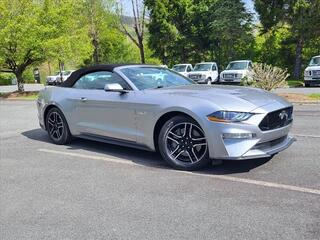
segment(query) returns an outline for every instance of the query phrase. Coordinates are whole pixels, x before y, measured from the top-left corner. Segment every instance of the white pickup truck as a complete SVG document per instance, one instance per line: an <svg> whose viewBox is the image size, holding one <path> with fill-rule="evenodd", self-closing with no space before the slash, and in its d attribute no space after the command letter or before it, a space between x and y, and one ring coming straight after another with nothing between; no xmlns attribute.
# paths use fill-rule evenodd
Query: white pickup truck
<svg viewBox="0 0 320 240"><path fill-rule="evenodd" d="M62 78L61 80L61 76L60 72L55 72L57 73L55 75L49 76L47 78L47 85L55 85L64 81L70 76L73 71L74 73L74 70L66 70L68 71L63 71L61 72L62 74Z"/></svg>
<svg viewBox="0 0 320 240"><path fill-rule="evenodd" d="M194 68L188 75L188 77L198 83L205 83L210 84L218 81L218 75L219 77L218 71L218 67L216 62L204 62L200 63L197 63Z"/></svg>
<svg viewBox="0 0 320 240"><path fill-rule="evenodd" d="M239 61L234 61L230 62L225 70L220 73L220 82L236 83L240 83L243 78L247 76L252 69L252 61L250 60L237 60Z"/></svg>
<svg viewBox="0 0 320 240"><path fill-rule="evenodd" d="M188 77L189 71L190 73L193 69L192 65L190 64L176 64L178 65L174 65L172 69L173 70L187 77Z"/></svg>
<svg viewBox="0 0 320 240"><path fill-rule="evenodd" d="M305 87L309 87L314 84L320 84L320 55L318 56L313 56L311 60L308 67L305 70L304 75L304 79Z"/></svg>

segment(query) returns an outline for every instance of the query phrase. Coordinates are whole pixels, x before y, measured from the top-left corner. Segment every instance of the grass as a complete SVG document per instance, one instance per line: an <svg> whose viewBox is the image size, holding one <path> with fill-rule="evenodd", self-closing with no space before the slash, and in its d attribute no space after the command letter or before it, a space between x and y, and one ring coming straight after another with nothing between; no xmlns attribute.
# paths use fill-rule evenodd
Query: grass
<svg viewBox="0 0 320 240"><path fill-rule="evenodd" d="M308 95L309 97L315 100L320 100L320 93L315 93Z"/></svg>
<svg viewBox="0 0 320 240"><path fill-rule="evenodd" d="M289 87L302 87L304 86L304 82L300 80L287 80L287 83Z"/></svg>

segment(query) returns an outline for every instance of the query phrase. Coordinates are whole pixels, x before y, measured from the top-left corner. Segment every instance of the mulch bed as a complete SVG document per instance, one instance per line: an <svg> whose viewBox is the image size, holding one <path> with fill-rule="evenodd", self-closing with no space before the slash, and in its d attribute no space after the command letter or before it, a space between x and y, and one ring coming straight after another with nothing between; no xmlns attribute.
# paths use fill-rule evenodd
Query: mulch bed
<svg viewBox="0 0 320 240"><path fill-rule="evenodd" d="M320 101L311 98L307 95L303 94L291 93L278 93L279 96L283 97L289 101L295 103L320 103Z"/></svg>

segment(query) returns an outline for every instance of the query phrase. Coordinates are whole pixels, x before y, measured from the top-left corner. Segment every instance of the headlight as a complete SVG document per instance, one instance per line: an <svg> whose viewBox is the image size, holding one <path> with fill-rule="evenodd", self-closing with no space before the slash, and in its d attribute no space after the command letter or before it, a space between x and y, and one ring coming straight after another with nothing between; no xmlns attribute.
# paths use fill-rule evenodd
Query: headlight
<svg viewBox="0 0 320 240"><path fill-rule="evenodd" d="M216 122L239 122L247 120L252 116L254 115L253 113L243 112L224 111L217 111L207 116L208 120Z"/></svg>
<svg viewBox="0 0 320 240"><path fill-rule="evenodd" d="M311 76L312 75L312 71L310 71L306 70L305 72L305 76Z"/></svg>

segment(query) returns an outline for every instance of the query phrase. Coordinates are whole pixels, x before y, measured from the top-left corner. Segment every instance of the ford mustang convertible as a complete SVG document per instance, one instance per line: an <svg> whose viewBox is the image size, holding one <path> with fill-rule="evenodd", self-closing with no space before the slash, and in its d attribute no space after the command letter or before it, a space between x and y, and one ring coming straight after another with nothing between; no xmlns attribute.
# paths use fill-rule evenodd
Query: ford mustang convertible
<svg viewBox="0 0 320 240"><path fill-rule="evenodd" d="M153 151L159 151L164 159L174 168L182 170L194 170L208 165L212 159L225 160L238 160L270 157L287 148L293 143L294 139L288 135L292 122L293 107L290 103L278 96L260 89L231 86L222 86L200 85L185 77L168 69L150 65L98 65L77 70L61 85L57 87L48 87L41 91L37 103L40 126L47 131L52 141L56 144L67 144L75 137L88 139Z"/></svg>

